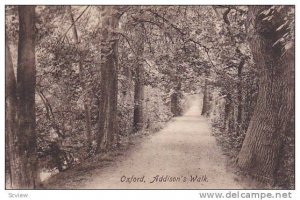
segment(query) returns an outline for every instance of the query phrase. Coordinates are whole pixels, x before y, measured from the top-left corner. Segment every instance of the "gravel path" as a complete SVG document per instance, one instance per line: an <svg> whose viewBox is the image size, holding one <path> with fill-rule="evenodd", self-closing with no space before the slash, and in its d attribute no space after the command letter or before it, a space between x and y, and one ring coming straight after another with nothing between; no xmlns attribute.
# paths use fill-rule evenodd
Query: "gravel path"
<svg viewBox="0 0 300 200"><path fill-rule="evenodd" d="M240 183L236 181L235 175L226 169L226 159L217 145L216 140L212 135L207 120L200 116L200 104L199 100L194 100L188 110L182 117L174 118L165 128L151 136L135 149L129 156L107 168L101 170L92 176L91 180L87 181L84 185L78 186L78 188L91 189L243 189Z"/></svg>

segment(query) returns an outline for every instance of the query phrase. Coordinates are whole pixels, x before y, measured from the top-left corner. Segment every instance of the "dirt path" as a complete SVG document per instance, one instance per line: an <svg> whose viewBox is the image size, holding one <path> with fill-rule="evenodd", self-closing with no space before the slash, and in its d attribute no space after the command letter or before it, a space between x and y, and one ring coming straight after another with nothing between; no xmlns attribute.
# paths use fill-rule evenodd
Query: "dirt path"
<svg viewBox="0 0 300 200"><path fill-rule="evenodd" d="M189 109L184 116L173 119L166 127L146 140L133 152L126 158L110 167L102 169L101 171L93 175L91 180L87 182L82 186L78 186L78 188L91 189L152 189L158 188L163 189L241 189L242 187L236 180L234 174L227 171L225 158L216 143L216 139L211 134L207 120L200 116L200 105L199 101L193 101ZM197 179L192 182L191 176Z"/></svg>

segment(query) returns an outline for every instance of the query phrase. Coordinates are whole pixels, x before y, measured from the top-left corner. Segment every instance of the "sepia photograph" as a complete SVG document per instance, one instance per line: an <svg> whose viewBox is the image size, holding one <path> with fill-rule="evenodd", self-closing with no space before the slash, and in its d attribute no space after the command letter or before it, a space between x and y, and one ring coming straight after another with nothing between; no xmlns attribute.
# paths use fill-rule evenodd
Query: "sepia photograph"
<svg viewBox="0 0 300 200"><path fill-rule="evenodd" d="M5 12L5 96L5 155L4 190L25 190L175 190L295 190L295 5L130 5L8 5L3 5ZM20 198L19 193L9 193L9 198ZM200 198L211 198L207 193L200 193Z"/></svg>

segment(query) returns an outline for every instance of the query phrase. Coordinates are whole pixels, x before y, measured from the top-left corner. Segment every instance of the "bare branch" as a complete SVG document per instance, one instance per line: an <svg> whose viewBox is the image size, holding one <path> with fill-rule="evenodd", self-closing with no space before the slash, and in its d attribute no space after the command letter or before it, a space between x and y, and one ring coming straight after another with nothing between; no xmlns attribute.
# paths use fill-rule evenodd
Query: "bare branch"
<svg viewBox="0 0 300 200"><path fill-rule="evenodd" d="M67 30L58 41L59 43L62 39L62 43L63 42L67 34L70 30L81 17L86 11L90 6L87 6L83 11L76 19L75 21L74 19L74 21Z"/></svg>
<svg viewBox="0 0 300 200"><path fill-rule="evenodd" d="M129 46L131 50L135 55L136 56L138 56L131 44L128 37L124 34L120 32L116 32L123 37L123 39L124 37ZM153 68L147 61L147 60L143 58L143 60L149 67Z"/></svg>

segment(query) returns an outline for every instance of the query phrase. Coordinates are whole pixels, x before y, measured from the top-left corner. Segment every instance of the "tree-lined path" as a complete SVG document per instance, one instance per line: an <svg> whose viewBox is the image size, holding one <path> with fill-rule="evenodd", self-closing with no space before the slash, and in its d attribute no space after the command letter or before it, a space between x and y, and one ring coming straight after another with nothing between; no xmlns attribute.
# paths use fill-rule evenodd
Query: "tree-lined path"
<svg viewBox="0 0 300 200"><path fill-rule="evenodd" d="M294 6L282 5L248 6L244 5L154 6L150 5L130 6L75 5L55 6L23 6L11 5L5 7L5 30L6 34L5 53L5 109L6 187L16 189L31 189L53 187L62 188L197 188L222 189L246 188L235 175L242 174L273 188L293 189L295 185L295 89L294 79L295 63ZM199 97L186 104L184 100L194 95ZM226 170L227 162L233 165L231 170Z"/></svg>
<svg viewBox="0 0 300 200"><path fill-rule="evenodd" d="M181 189L202 189L225 188L240 189L243 187L233 179L235 175L226 170L226 161L219 147L217 146L215 137L212 136L207 120L200 115L200 108L201 102L199 98L191 102L191 106L183 116L174 119L163 129L146 140L128 157L119 163L115 163L106 168L99 170L99 173L94 173L91 180L83 185L78 185L78 188L93 189L115 189L119 188L142 189L158 188L172 189L176 188ZM139 178L144 177L145 182L126 182L123 176L130 178L134 177ZM191 176L196 177L200 177L199 182L195 181L191 181ZM179 177L180 181L169 182L169 180L175 177ZM167 182L158 182L161 177ZM184 183L184 175L188 179ZM154 178L158 175L158 181Z"/></svg>

